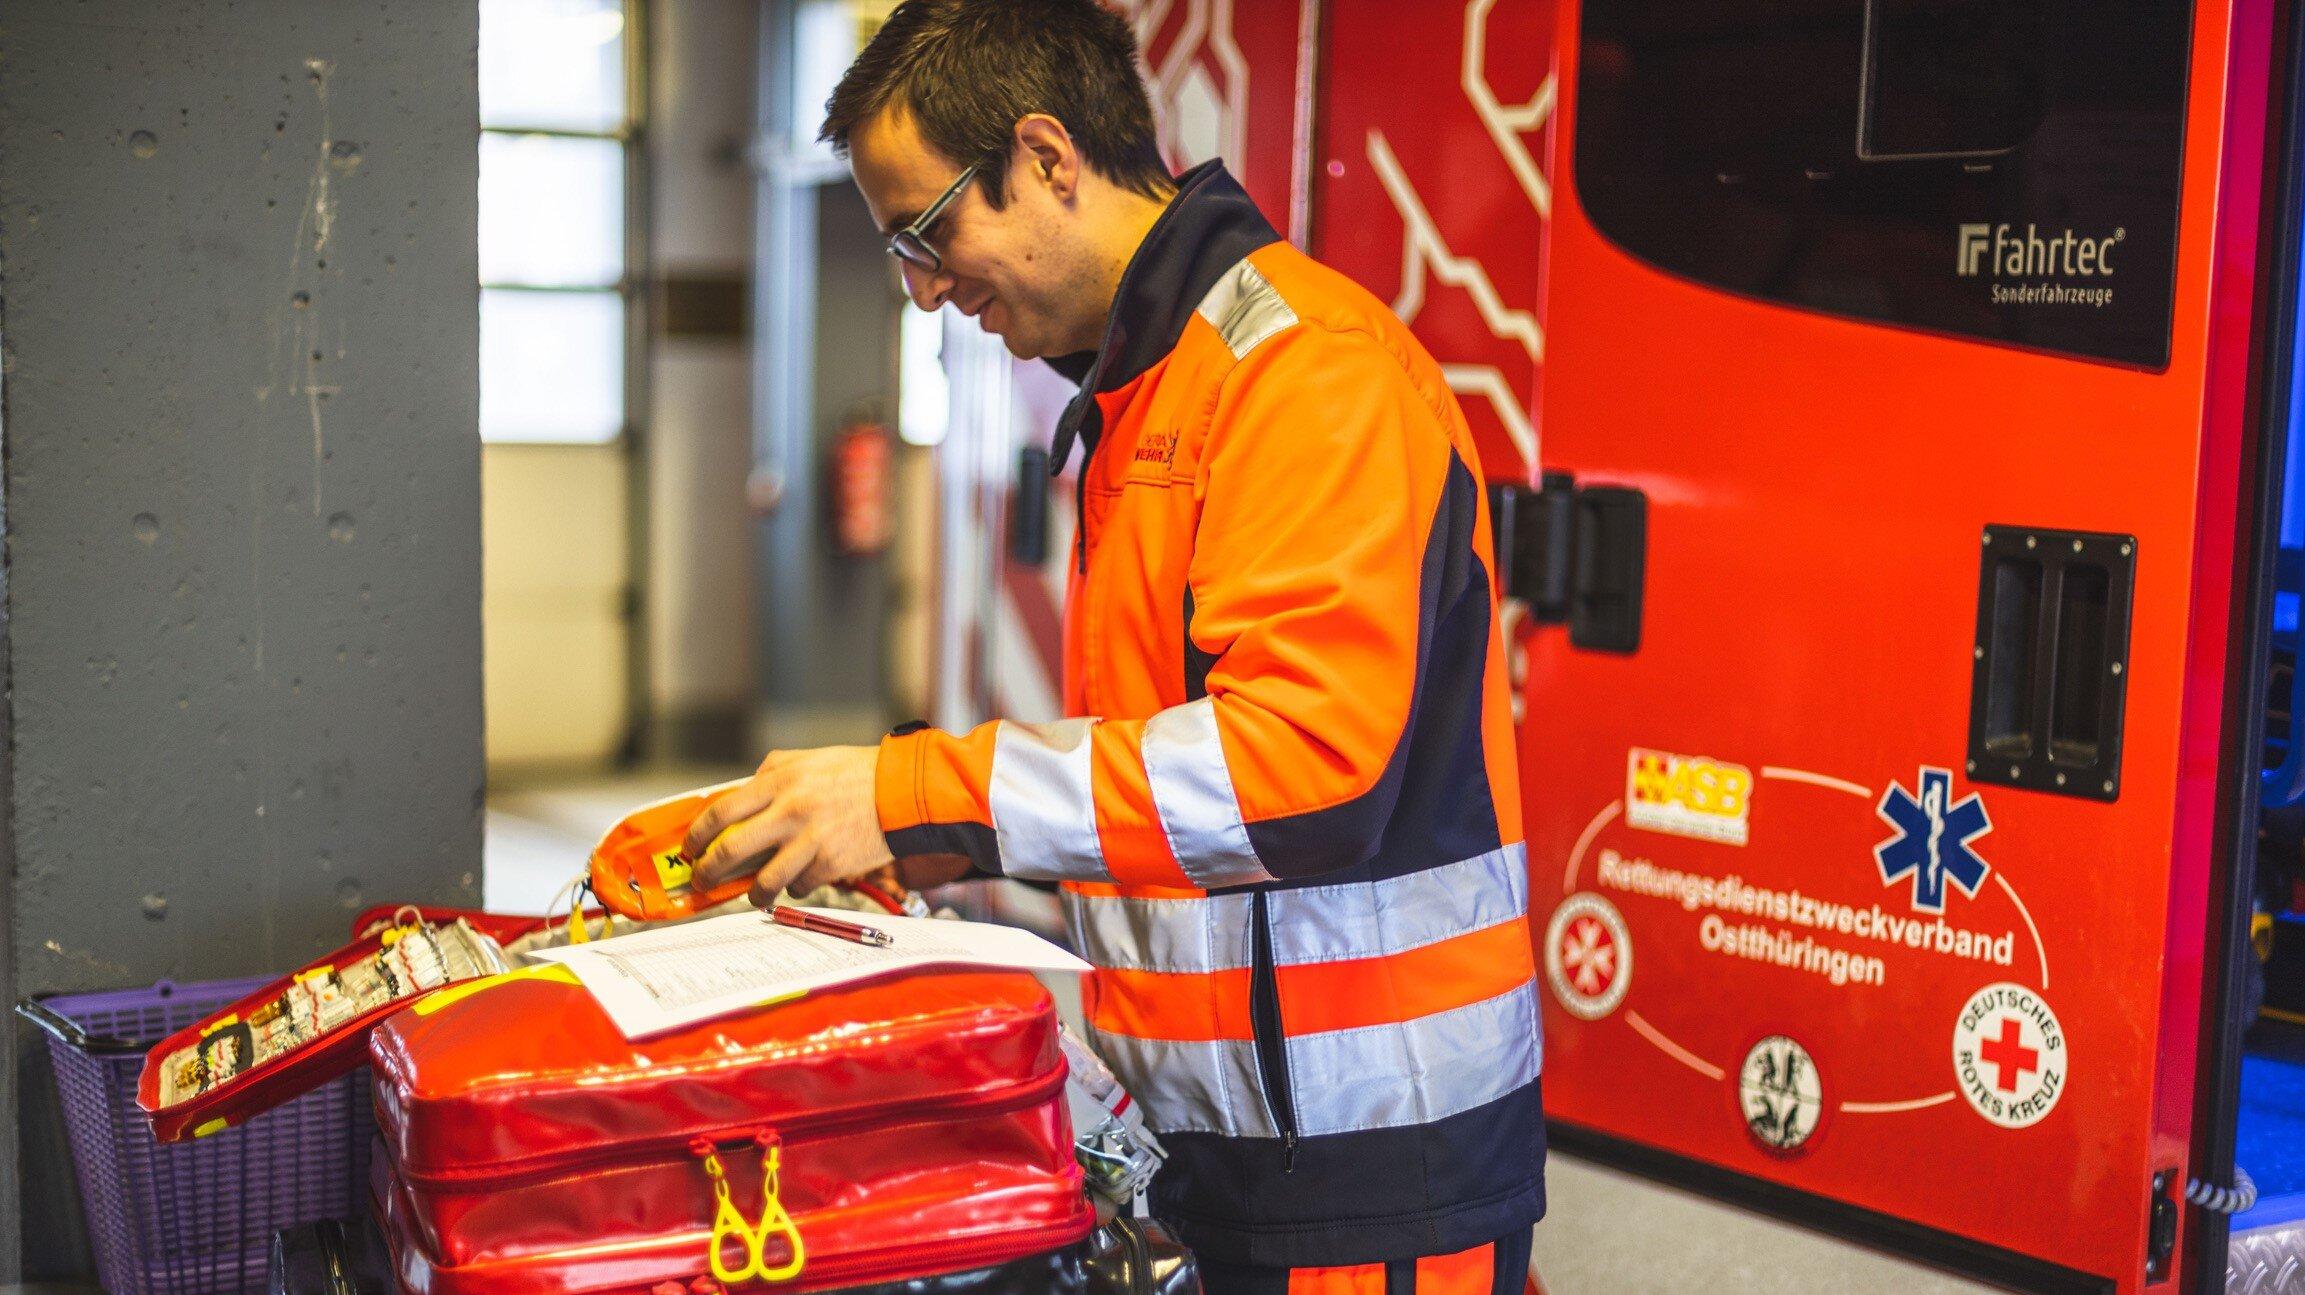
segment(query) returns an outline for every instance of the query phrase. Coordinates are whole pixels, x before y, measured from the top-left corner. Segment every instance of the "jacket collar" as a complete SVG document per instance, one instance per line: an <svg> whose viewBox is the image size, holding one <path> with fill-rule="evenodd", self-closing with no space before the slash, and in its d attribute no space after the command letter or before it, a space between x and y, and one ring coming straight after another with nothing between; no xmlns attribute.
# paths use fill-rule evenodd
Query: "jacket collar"
<svg viewBox="0 0 2305 1295"><path fill-rule="evenodd" d="M1060 373L1081 383L1081 390L1059 420L1049 457L1052 476L1063 471L1076 437L1084 440L1092 456L1101 430L1101 409L1094 397L1127 386L1173 350L1191 315L1218 280L1248 255L1280 238L1221 162L1213 159L1178 176L1179 188L1125 268L1115 296L1103 342L1097 350L1049 360Z"/></svg>

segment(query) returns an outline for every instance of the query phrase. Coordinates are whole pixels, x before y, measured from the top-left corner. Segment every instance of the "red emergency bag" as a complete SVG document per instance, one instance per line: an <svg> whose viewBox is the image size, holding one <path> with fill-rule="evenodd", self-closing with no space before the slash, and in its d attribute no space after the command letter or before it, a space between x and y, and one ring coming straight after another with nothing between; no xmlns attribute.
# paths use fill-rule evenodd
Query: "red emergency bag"
<svg viewBox="0 0 2305 1295"><path fill-rule="evenodd" d="M631 1043L563 969L542 967L456 987L386 1020L370 1040L381 1142L371 1185L400 1283L416 1295L467 1295L739 1289L814 1290L920 1279L999 1265L1082 1241L1095 1223L1073 1152L1056 1015L1047 991L1025 974L933 971L862 983Z"/></svg>

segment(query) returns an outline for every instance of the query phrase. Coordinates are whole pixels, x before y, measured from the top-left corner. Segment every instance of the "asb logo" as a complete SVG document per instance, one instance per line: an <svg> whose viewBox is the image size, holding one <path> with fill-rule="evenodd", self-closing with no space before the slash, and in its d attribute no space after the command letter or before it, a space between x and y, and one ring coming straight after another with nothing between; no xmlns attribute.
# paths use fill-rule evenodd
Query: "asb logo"
<svg viewBox="0 0 2305 1295"><path fill-rule="evenodd" d="M1625 997L1632 973L1633 953L1629 929L1619 911L1606 899L1593 893L1580 893L1566 898L1550 920L1545 943L1547 981L1565 1010L1584 1020L1598 1020L1612 1013Z"/></svg>
<svg viewBox="0 0 2305 1295"><path fill-rule="evenodd" d="M1923 913L1943 913L1948 880L1972 898L1990 871L1989 866L1968 844L1992 829L1980 795L1973 793L1956 803L1951 802L1951 774L1946 770L1924 766L1920 771L1918 796L1894 781L1876 809L1880 818L1898 831L1896 835L1874 848L1883 886L1893 885L1910 873L1912 880L1912 908Z"/></svg>
<svg viewBox="0 0 2305 1295"><path fill-rule="evenodd" d="M2005 1128L2024 1128L2045 1118L2057 1103L2065 1086L2069 1057L2059 1020L2039 993L2021 985L2006 982L1985 986L1962 1007L1953 1036L1953 1064L1963 1096L1988 1121Z"/></svg>
<svg viewBox="0 0 2305 1295"><path fill-rule="evenodd" d="M1747 766L1639 748L1629 750L1626 799L1626 822L1635 828L1743 846L1748 842L1753 776Z"/></svg>

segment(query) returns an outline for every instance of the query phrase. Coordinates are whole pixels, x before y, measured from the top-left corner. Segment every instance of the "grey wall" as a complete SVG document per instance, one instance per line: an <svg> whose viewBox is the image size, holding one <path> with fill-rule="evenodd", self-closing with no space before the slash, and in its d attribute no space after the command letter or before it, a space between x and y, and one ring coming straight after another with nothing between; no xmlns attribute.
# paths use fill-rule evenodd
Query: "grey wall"
<svg viewBox="0 0 2305 1295"><path fill-rule="evenodd" d="M6 623L14 715L6 731L11 995L284 970L343 940L354 908L383 901L474 902L479 894L481 751L475 251L475 13L470 3L318 4L297 0L10 0L0 30L0 434L5 455ZM28 1199L57 1167L27 1142Z"/></svg>

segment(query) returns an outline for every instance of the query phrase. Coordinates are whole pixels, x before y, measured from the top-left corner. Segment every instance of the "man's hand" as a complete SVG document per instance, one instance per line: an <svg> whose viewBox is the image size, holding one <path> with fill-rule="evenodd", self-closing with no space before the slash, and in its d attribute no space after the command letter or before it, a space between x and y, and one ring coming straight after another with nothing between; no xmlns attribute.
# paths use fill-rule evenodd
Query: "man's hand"
<svg viewBox="0 0 2305 1295"><path fill-rule="evenodd" d="M827 747L769 754L751 780L707 807L689 828L682 851L694 864L697 889L710 889L746 873L754 874L749 901L766 909L786 890L797 893L867 874L890 863L892 857L879 825L875 800L875 776L878 747Z"/></svg>

